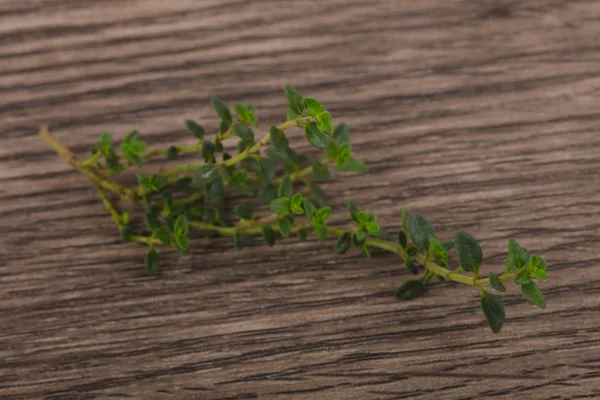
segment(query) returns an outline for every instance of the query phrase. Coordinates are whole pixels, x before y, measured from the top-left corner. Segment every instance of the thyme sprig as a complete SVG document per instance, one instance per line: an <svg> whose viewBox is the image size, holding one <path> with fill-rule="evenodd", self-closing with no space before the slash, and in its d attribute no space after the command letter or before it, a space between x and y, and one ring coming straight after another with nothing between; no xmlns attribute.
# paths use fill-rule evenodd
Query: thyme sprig
<svg viewBox="0 0 600 400"><path fill-rule="evenodd" d="M102 133L88 158L81 160L55 139L45 126L40 131L41 137L74 168L93 182L104 205L111 215L123 240L137 242L149 248L145 258L146 273L155 275L160 267L159 248L172 247L183 255L189 255L193 229L203 236L230 236L237 249L242 249L248 236L261 236L269 247L293 235L303 241L313 232L319 241L335 238L334 251L341 255L354 247L370 258L373 247L399 254L409 273L420 276L403 283L395 292L396 300L410 300L423 293L432 277L473 287L479 292L481 308L493 332L499 332L505 319L505 311L501 298L490 291L506 292L504 284L511 281L520 286L524 298L538 307L545 308L546 302L535 279L547 280L547 263L542 257L531 254L514 239L509 239L507 259L503 273L480 276L483 253L478 241L465 231L457 230L453 241L441 242L433 225L422 214L401 212L401 228L395 239L383 228L375 215L368 210L360 210L352 201L347 205L351 223L345 227L333 227L328 223L332 212L326 193L317 182L329 179L333 170L360 173L368 172L367 165L354 156L348 127L343 123L333 127L330 112L316 99L303 97L294 87L286 86L284 92L289 107L285 121L278 126L271 126L259 140L254 135L258 122L253 105L234 103L235 119L228 106L216 97L211 98L212 105L221 121L217 132L209 140L203 126L192 120L185 121L185 128L196 141L191 145L149 150L146 142L141 141L137 131L129 132L117 148L110 134ZM139 168L149 159L163 157L176 161L182 154L191 154L201 158L201 162L185 163L152 175L137 174L138 184L130 187L119 183L114 178L127 171ZM324 154L313 160L291 148L286 132L294 128L302 129L308 142ZM144 215L143 224L134 222L130 213L119 208L122 202L132 202ZM234 136L238 140L234 154L227 152L222 142ZM233 192L241 201L232 208L225 204ZM453 270L450 252L454 248L458 265Z"/></svg>

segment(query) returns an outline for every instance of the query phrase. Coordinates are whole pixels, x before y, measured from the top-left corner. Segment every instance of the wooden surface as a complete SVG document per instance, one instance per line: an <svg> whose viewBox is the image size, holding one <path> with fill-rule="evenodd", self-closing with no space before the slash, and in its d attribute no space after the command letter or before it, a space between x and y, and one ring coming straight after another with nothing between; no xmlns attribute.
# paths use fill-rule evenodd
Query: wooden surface
<svg viewBox="0 0 600 400"><path fill-rule="evenodd" d="M600 105L600 2L556 0L516 1L256 1L161 1L2 0L0 12L0 399L92 399L176 399L561 399L600 398ZM507 238L517 236L525 247L548 258L550 280L541 285L550 305L544 312L525 302L514 287L504 297L508 317L500 335L491 334L480 311L476 292L459 284L434 285L426 295L410 303L396 303L391 293L408 276L396 256L379 252L370 262L356 253L336 257L328 243L289 241L270 250L257 242L237 253L229 239L198 243L188 259L169 252L161 275L150 279L143 274L143 247L122 243L89 182L65 164L35 136L39 125L46 122L77 154L84 155L103 129L120 137L135 127L153 144L190 143L181 126L184 118L195 118L214 130L218 126L207 97L254 103L264 127L281 121L285 109L282 87L288 83L324 102L337 120L349 123L358 155L370 161L371 171L360 179L339 175L326 186L340 214L349 198L374 211L391 231L398 229L400 207L426 214L446 239L460 226L482 240L487 270L502 271ZM307 150L299 132L290 137Z"/></svg>

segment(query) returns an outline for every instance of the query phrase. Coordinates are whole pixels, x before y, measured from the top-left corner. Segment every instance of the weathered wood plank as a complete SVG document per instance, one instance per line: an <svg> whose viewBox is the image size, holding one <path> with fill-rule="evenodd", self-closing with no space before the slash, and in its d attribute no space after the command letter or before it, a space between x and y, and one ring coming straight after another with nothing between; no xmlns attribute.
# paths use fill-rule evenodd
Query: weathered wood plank
<svg viewBox="0 0 600 400"><path fill-rule="evenodd" d="M598 111L600 10L599 1L403 1L345 2L140 1L6 0L0 3L0 327L0 398L125 398L470 399L560 399L600 397L600 274L598 253L600 189L600 115ZM476 303L476 294L456 285L435 285L424 298L400 305L390 295L407 276L396 257L380 253L371 262L354 253L339 257L323 244L287 242L267 251L257 242L237 254L228 239L200 243L186 259L170 253L161 277L145 278L142 264L143 248L121 242L91 185L57 158L35 135L40 124L47 123L76 152L84 154L103 129L120 135L136 127L155 144L186 143L182 119L197 118L214 130L217 124L207 97L255 103L263 127L280 121L285 110L281 89L287 82L318 98L351 127L357 151L372 167L366 178L337 175L328 185L334 208L342 213L349 198L374 211L392 232L399 224L399 207L425 212L445 238L460 226L482 239L486 265L502 268L507 237L514 236L550 261L550 280L542 286L550 306L543 312L524 302L514 289L505 296L508 320L499 336L490 334Z"/></svg>

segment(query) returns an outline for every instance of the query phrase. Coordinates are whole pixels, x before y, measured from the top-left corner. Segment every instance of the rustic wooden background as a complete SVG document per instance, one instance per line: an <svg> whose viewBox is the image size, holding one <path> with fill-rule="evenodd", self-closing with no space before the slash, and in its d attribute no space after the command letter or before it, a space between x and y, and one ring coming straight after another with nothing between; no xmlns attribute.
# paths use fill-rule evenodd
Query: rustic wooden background
<svg viewBox="0 0 600 400"><path fill-rule="evenodd" d="M505 1L427 0L407 1L163 1L1 0L0 9L0 399L166 398L215 399L555 399L600 398L600 46L600 1L559 0ZM317 98L350 126L358 155L370 161L371 171L360 179L339 175L326 186L339 210L350 199L374 211L391 231L398 227L400 207L422 212L435 222L442 237L449 238L458 226L471 231L483 243L486 265L501 271L508 237L517 236L524 246L550 260L550 280L541 285L550 305L544 312L525 302L514 288L504 295L508 320L499 335L491 334L479 308L476 292L460 285L435 285L424 298L399 304L390 296L407 276L396 256L380 253L370 262L356 253L336 257L328 244L289 241L270 250L257 242L237 253L228 239L198 243L189 259L169 253L161 275L150 279L143 274L143 247L122 243L89 182L67 166L35 135L44 122L78 154L84 155L103 129L120 136L135 127L154 144L190 143L181 126L184 118L195 118L214 130L217 123L207 99L215 93L227 101L253 102L265 127L280 121L285 110L282 86L288 83ZM298 132L296 144L308 149Z"/></svg>

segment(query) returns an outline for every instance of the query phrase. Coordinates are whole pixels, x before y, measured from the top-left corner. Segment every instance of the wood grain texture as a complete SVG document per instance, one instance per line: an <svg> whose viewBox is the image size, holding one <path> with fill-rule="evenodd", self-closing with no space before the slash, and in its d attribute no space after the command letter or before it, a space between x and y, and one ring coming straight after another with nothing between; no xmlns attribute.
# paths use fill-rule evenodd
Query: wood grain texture
<svg viewBox="0 0 600 400"><path fill-rule="evenodd" d="M552 0L510 1L423 0L413 1L163 1L2 0L0 12L0 399L27 399L171 399L569 399L600 398L600 110L600 1ZM476 293L460 285L434 285L427 295L407 304L393 301L392 292L407 276L397 257L379 252L371 262L354 253L336 257L328 243L289 241L270 250L257 242L237 254L229 240L200 241L188 259L169 252L161 276L150 279L143 274L143 247L122 243L89 182L62 162L35 135L40 124L46 123L76 152L83 155L104 129L119 136L136 127L153 144L189 143L181 127L184 118L196 118L215 130L217 123L207 97L255 103L263 127L279 122L285 110L281 87L288 83L323 101L337 120L349 123L358 155L369 160L371 171L360 179L338 174L327 186L336 209L343 211L349 198L374 211L390 230L398 229L400 207L425 213L446 239L460 226L482 240L486 265L501 271L508 237L517 236L524 246L550 260L550 280L541 286L550 304L544 312L528 304L514 288L504 295L508 320L498 336L490 333L478 307Z"/></svg>

